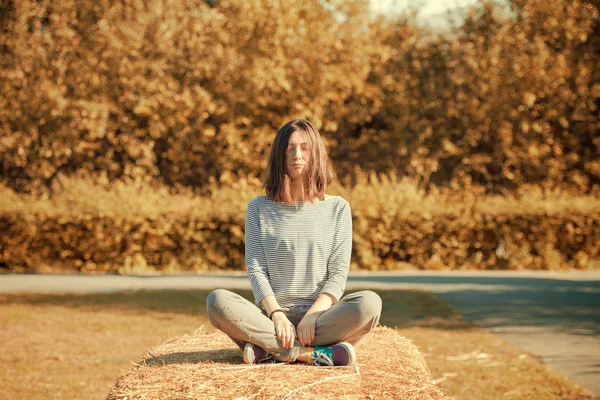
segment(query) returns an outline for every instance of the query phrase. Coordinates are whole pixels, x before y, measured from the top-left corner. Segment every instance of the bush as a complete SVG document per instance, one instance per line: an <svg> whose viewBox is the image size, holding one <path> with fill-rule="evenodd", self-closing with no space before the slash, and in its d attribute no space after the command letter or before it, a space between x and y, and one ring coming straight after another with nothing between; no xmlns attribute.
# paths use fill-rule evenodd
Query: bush
<svg viewBox="0 0 600 400"><path fill-rule="evenodd" d="M392 176L367 176L361 173L356 186L350 189L334 186L331 192L341 195L351 203L353 215L353 269L384 270L411 268L436 269L536 269L599 268L600 232L597 216L600 199L588 196L574 197L562 192L543 192L535 188L524 189L514 197L482 196L483 188L467 188L461 192L444 189L426 193L413 181ZM246 182L239 182L208 197L169 195L167 188L158 191L150 186L140 190L124 185L117 185L109 191L80 180L61 179L60 195L51 200L39 200L32 196L17 195L8 188L0 204L0 265L13 271L73 269L88 272L146 273L156 271L244 270L244 220L246 204L259 190Z"/></svg>

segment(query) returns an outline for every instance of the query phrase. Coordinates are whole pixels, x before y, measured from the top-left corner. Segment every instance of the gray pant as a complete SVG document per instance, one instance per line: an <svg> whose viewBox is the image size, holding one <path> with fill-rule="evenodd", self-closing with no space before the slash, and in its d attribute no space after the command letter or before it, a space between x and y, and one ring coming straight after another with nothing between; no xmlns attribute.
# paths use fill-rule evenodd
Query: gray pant
<svg viewBox="0 0 600 400"><path fill-rule="evenodd" d="M275 355L278 360L288 362L294 362L298 356L301 345L297 339L291 349L284 349L277 338L274 324L265 314L263 310L241 296L228 290L219 289L210 293L206 302L208 317L212 325L224 332L243 350L245 343L252 343ZM311 346L321 346L334 344L345 341L355 345L378 324L381 313L382 302L380 296L371 291L363 291L346 295L319 317L316 322L315 338ZM297 326L310 307L284 308L288 318L293 325Z"/></svg>

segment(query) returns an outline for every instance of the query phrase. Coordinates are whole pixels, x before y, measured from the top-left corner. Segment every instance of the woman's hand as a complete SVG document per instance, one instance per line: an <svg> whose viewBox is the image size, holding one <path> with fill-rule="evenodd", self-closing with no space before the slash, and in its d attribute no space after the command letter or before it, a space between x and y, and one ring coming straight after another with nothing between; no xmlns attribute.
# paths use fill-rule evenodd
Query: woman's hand
<svg viewBox="0 0 600 400"><path fill-rule="evenodd" d="M281 312L277 312L272 315L272 320L275 326L277 337L281 343L283 348L289 349L293 347L296 335L296 330L293 324L290 322L285 313Z"/></svg>
<svg viewBox="0 0 600 400"><path fill-rule="evenodd" d="M297 332L298 339L300 343L303 347L309 347L312 343L315 337L316 322L318 318L323 312L313 312L315 313L306 314L302 319L296 328Z"/></svg>

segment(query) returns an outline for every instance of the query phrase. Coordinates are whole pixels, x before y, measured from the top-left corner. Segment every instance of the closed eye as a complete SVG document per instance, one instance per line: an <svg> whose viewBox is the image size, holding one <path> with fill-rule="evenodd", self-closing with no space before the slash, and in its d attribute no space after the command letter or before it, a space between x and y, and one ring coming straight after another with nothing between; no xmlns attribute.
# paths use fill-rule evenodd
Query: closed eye
<svg viewBox="0 0 600 400"><path fill-rule="evenodd" d="M300 145L301 150L306 151L308 151L310 149L308 144L304 143ZM293 151L295 146L293 145L288 145L286 152L287 151Z"/></svg>

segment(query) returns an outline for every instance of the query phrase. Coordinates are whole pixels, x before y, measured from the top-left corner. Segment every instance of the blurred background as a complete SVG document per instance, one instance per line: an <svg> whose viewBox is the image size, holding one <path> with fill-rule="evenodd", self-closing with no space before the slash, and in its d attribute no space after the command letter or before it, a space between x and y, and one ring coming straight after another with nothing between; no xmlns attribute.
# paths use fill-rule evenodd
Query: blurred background
<svg viewBox="0 0 600 400"><path fill-rule="evenodd" d="M259 193L270 145L279 127L292 118L309 118L322 133L335 168L336 180L329 193L343 196L352 204L354 223L353 270L468 269L596 269L600 267L600 67L599 2L594 0L421 1L311 0L250 0L236 3L223 0L0 0L0 272L108 272L144 274L158 272L243 270L245 204Z"/></svg>

